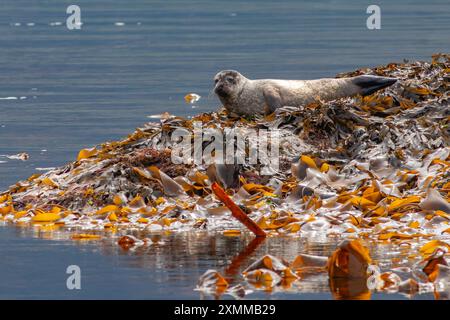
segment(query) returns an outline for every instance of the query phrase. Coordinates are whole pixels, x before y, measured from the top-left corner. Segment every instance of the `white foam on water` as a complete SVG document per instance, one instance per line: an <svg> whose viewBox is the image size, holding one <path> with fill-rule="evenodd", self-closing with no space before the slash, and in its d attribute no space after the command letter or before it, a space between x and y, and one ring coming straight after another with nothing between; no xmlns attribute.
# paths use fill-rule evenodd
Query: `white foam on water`
<svg viewBox="0 0 450 320"><path fill-rule="evenodd" d="M123 26L126 24L123 22L115 22L114 24L117 26Z"/></svg>
<svg viewBox="0 0 450 320"><path fill-rule="evenodd" d="M35 26L35 23L31 22L26 24L28 26Z"/></svg>
<svg viewBox="0 0 450 320"><path fill-rule="evenodd" d="M19 98L17 97L12 96L10 97L0 97L0 100L16 100Z"/></svg>
<svg viewBox="0 0 450 320"><path fill-rule="evenodd" d="M62 22L52 22L51 21L50 26L58 26L62 25Z"/></svg>

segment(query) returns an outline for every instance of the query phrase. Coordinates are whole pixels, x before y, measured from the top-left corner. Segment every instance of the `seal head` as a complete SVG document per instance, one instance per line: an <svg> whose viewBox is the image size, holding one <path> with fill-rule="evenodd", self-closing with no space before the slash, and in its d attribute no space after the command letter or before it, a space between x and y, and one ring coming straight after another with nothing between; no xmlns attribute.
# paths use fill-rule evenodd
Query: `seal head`
<svg viewBox="0 0 450 320"><path fill-rule="evenodd" d="M221 101L225 104L229 103L231 101L237 100L244 87L246 78L238 72L234 70L225 70L216 74L214 78L214 91Z"/></svg>

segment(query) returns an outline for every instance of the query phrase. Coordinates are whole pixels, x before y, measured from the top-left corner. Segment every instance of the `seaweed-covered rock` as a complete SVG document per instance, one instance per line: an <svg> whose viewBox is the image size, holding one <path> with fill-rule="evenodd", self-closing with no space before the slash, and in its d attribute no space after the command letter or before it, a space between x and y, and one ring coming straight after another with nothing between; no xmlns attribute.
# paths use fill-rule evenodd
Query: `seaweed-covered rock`
<svg viewBox="0 0 450 320"><path fill-rule="evenodd" d="M298 108L284 107L270 115L251 118L233 118L223 110L201 114L191 119L165 115L159 123L148 123L122 141L108 142L90 149L81 150L77 160L67 165L17 183L0 195L0 217L11 222L43 222L38 216L51 213L53 218L46 223L89 229L141 229L150 231L203 229L224 230L239 226L226 209L212 194L211 183L215 181L225 187L235 202L267 233L300 236L356 236L386 241L400 241L448 235L450 181L449 177L450 131L449 85L450 55L438 54L429 62L395 63L370 69L360 69L337 77L370 74L400 78L395 85L373 95L336 100L326 103L319 101ZM178 129L195 135L195 123L201 123L204 130L278 130L279 167L262 174L266 164L261 162L225 165L192 161L179 164L173 162L173 133ZM249 145L257 144L258 137L249 137ZM201 147L207 148L213 141L205 141ZM249 157L247 147L243 151Z"/></svg>

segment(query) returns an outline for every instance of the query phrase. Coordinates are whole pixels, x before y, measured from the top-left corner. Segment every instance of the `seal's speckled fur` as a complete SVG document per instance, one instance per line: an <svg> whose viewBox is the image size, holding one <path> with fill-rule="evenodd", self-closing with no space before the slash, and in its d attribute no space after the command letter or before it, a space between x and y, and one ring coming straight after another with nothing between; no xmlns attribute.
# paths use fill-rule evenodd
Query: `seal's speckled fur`
<svg viewBox="0 0 450 320"><path fill-rule="evenodd" d="M214 78L215 82L215 92L227 110L240 115L268 114L283 106L291 106L296 107L307 104L318 98L324 101L353 96L358 94L365 95L369 94L393 84L397 79L393 78L365 75L348 78L327 78L315 80L281 80L271 79L251 80L245 77L238 72L233 70L220 71Z"/></svg>

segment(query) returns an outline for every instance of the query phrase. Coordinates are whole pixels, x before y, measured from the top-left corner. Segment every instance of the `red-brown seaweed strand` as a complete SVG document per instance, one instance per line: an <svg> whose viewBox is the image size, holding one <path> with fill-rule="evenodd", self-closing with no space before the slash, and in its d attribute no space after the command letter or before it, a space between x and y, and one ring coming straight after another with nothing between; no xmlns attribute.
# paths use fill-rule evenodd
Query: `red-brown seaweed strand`
<svg viewBox="0 0 450 320"><path fill-rule="evenodd" d="M212 189L217 197L229 208L233 216L243 224L258 237L266 237L266 233L251 219L247 216L240 207L236 205L233 201L215 181L212 185Z"/></svg>

